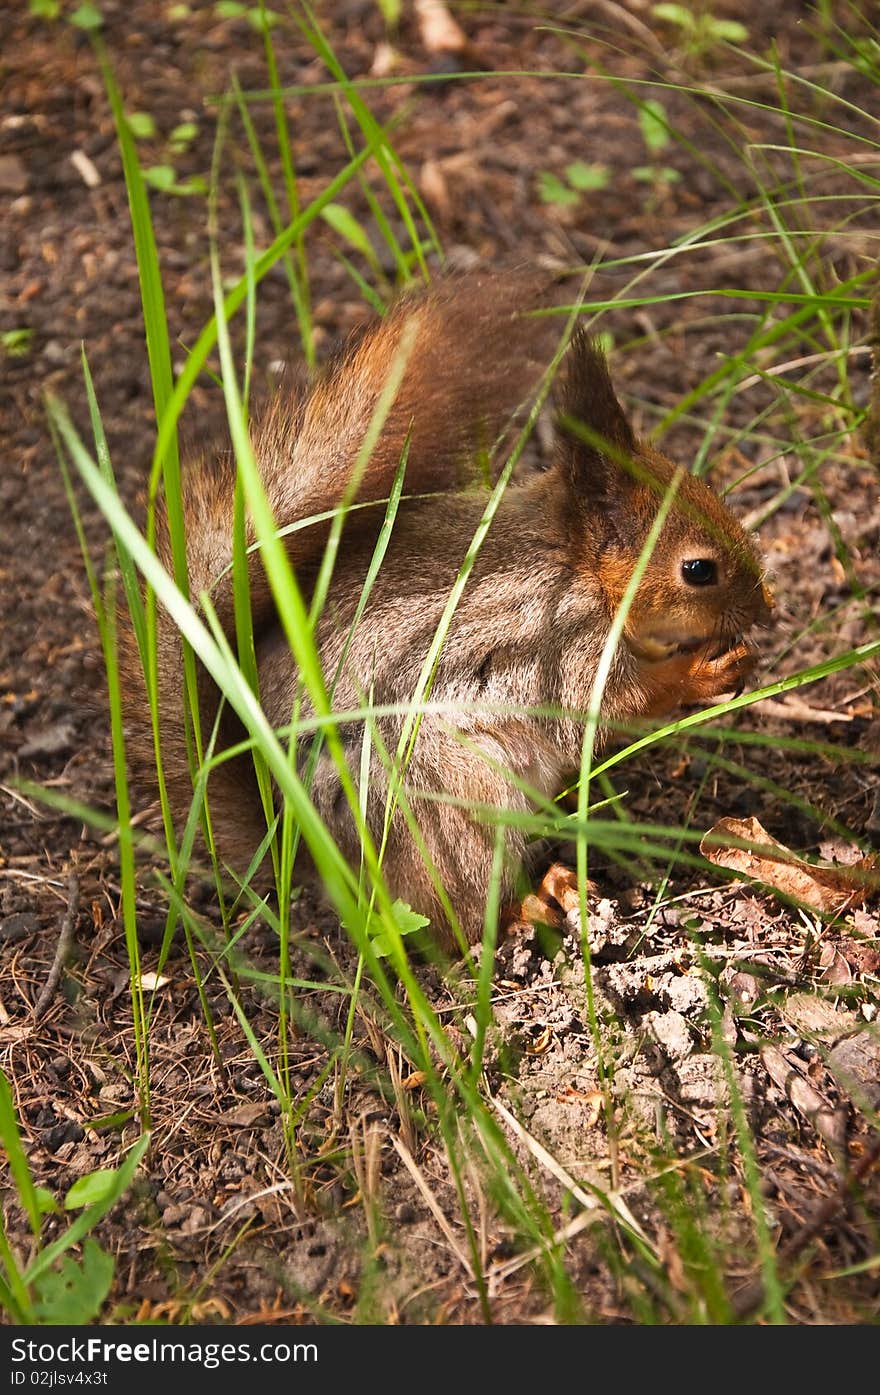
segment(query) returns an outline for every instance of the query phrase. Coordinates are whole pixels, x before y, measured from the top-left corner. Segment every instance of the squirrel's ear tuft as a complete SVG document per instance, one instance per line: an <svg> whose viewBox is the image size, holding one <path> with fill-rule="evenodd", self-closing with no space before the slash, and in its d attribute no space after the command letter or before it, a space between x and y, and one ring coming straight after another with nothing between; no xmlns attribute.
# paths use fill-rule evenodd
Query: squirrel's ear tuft
<svg viewBox="0 0 880 1395"><path fill-rule="evenodd" d="M619 494L622 479L626 478L625 462L637 449L634 433L615 392L604 354L583 330L577 330L563 364L560 386L556 394L557 418L557 441L560 460L575 495L594 501L597 494L605 494L613 480L615 492Z"/></svg>

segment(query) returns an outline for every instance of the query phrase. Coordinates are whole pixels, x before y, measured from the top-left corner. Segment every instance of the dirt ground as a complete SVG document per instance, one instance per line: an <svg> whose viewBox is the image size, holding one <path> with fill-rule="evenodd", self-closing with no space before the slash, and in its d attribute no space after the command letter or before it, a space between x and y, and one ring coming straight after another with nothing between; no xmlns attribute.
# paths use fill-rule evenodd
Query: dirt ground
<svg viewBox="0 0 880 1395"><path fill-rule="evenodd" d="M46 423L45 393L62 398L86 441L90 435L79 353L85 345L121 490L134 504L152 459L153 409L125 187L106 91L88 37L65 22L32 19L23 3L0 14L0 333L26 329L22 353L0 357L3 461L0 483L0 1063L12 1083L36 1180L60 1195L82 1173L116 1164L139 1130L95 1125L132 1107L131 1008L114 841L16 788L21 778L109 812L115 807L106 723L94 710L103 672L75 530ZM880 1098L876 1019L880 926L870 901L826 924L744 881L724 881L710 868L673 867L659 897L647 863L590 868L602 891L591 926L599 1020L614 1052L615 1146L605 1127L574 917L552 951L532 936L504 944L495 976L497 1038L487 1084L502 1123L563 1225L594 1188L613 1189L665 1259L674 1293L676 1254L647 1177L654 1144L703 1160L702 1197L741 1267L726 1276L746 1315L757 1269L708 998L716 992L754 1135L770 1230L792 1281L787 1312L798 1323L876 1320L880 1295L875 1120ZM289 1048L299 1100L298 1175L292 1178L275 1101L216 976L207 980L220 1054L213 1055L184 945L175 946L156 1004L150 1043L154 1139L148 1167L96 1234L117 1260L108 1320L482 1322L448 1159L429 1129L417 1128L418 1083L412 1085L412 1115L376 1084L378 1068L406 1076L365 1012L356 1017L354 1051L373 1067L350 1071L342 1101L324 1067L347 1011L320 983L354 979L356 957L339 927L307 899L299 906L293 970L307 981ZM743 141L784 142L773 77L720 52L684 57L644 4L579 3L463 11L464 54L429 53L408 3L396 42L401 76L487 68L496 79L369 89L368 98L426 199L452 265L609 263L660 248L755 193L750 173L710 102L664 91L667 114L685 139L658 157L680 177L634 178L646 160L637 114L620 81L687 76L743 98ZM616 776L631 818L707 831L718 817L753 817L797 853L846 862L868 850L880 831L876 767L847 757L879 749L876 674L853 667L791 695L766 700L739 718L740 739L656 745ZM876 475L854 437L821 461L821 492L797 486L760 530L778 601L779 625L765 643L764 677L781 677L877 637L880 519ZM673 298L603 318L620 351L614 370L640 427L646 431L744 342L755 303L700 298L704 288L777 289L784 279L777 242L750 240L668 260L651 271L651 294ZM189 121L198 132L173 159L179 182L209 172L216 112L209 95L268 86L261 41L244 19L221 19L209 3L170 19L160 3L106 1L103 36L128 111L151 113L158 133L141 147L145 164L168 162L168 133ZM792 464L774 450L773 434L820 431L822 407L793 398L790 413L760 381L729 399L711 462L739 515L757 521ZM176 368L212 310L204 197L155 192L153 207ZM753 52L775 40L781 63L869 111L877 88L821 45L798 4L769 2L748 17ZM548 1293L472 1176L494 1322L547 1321ZM303 203L321 189L347 158L329 97L301 96L287 102ZM586 1319L633 1321L626 1278L588 1225L568 1239L565 1260ZM363 303L324 226L308 242L318 357L362 316ZM320 15L348 75L369 76L386 34L372 0L334 0ZM295 355L296 334L284 277L276 266L260 294L257 370L265 383ZM866 268L877 251L868 217L829 203L822 253L830 285ZM562 203L541 199L541 179L578 161L608 166L608 186ZM338 1161L370 1127L383 1243L376 1248L360 1180ZM316 84L327 74L295 29L276 30L281 83ZM465 1034L469 987L461 974L422 970L425 985L443 1019ZM33 1020L75 884L75 946L47 1012ZM830 129L840 111L820 107L812 147L846 161L867 122L852 111L850 134ZM146 872L138 896L145 971L153 969L165 912ZM222 397L206 376L194 391L185 426L191 436L222 427ZM246 1014L267 1051L276 1049L278 1005L245 985ZM237 196L230 177L219 202L229 272L242 272ZM688 461L701 438L698 408L667 433L664 447ZM856 405L867 400L869 363L861 324L847 368ZM248 936L247 961L271 972L278 947L268 927ZM590 295L617 297L633 269L600 271ZM271 104L251 107L265 150L275 152ZM106 528L83 498L88 537L100 557ZM766 437L745 430L765 405L778 413ZM256 197L255 239L267 246L272 225ZM252 171L245 138L233 122L231 140L241 167ZM27 1252L22 1217L7 1205L9 1234ZM874 1268L831 1284L826 1277L874 1257ZM742 7L717 0L714 13L739 18ZM367 202L353 192L350 206L369 225ZM775 737L771 746L748 743L753 730ZM578 31L574 45L552 25Z"/></svg>

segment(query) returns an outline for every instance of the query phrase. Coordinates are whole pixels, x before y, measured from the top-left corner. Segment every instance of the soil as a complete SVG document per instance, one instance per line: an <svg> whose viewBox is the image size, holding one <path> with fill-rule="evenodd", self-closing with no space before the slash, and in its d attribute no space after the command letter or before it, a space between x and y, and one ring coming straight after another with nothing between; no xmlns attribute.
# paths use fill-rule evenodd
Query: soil
<svg viewBox="0 0 880 1395"><path fill-rule="evenodd" d="M769 1230L781 1260L793 1322L877 1319L877 996L880 926L871 901L822 920L701 862L678 863L671 847L665 883L645 860L590 868L601 889L590 922L595 1001L586 1000L577 913L567 916L552 943L536 931L500 947L486 1087L503 1128L567 1238L566 1261L582 1320L632 1322L631 1276L612 1257L600 1192L646 1237L668 1282L654 1298L665 1321L687 1319L682 1261L651 1175L661 1148L693 1163L686 1175L734 1267L724 1277L742 1315L753 1312L757 1261L722 1046L736 1047L737 1083L753 1132ZM155 443L153 407L125 185L106 89L88 36L63 20L39 21L20 6L0 15L1 333L26 329L22 354L2 357L0 724L0 1062L13 1087L34 1178L60 1197L81 1174L118 1164L141 1130L133 1111L134 1043L115 839L21 786L23 780L112 815L115 806L100 652L75 528L47 424L46 393L62 399L86 441L90 434L79 350L85 347L121 492L137 508ZM338 1065L349 1000L324 986L354 982L357 956L326 910L305 898L297 905L292 972L303 980L287 1045L298 1112L293 1164L276 1103L205 946L195 950L217 1041L213 1050L186 945L176 942L154 999L149 1041L153 1145L129 1195L95 1230L117 1265L104 1320L475 1322L552 1319L548 1290L508 1218L482 1191L476 1163L465 1183L488 1280L483 1304L470 1264L452 1170L417 1082L362 997L347 1071ZM604 265L589 295L622 297L636 257L726 214L784 163L763 147L786 141L773 76L717 47L687 55L638 0L621 5L560 3L545 23L529 9L464 10L465 52L429 53L408 5L395 41L398 74L450 80L370 88L366 94L426 201L452 265ZM720 816L753 817L796 853L847 863L878 839L876 669L853 667L743 712L726 734L654 745L614 776L630 819L705 832ZM779 608L763 675L778 678L877 638L880 521L876 476L858 437L843 430L834 449L812 450L819 489L797 484L760 528ZM648 284L659 303L613 310L599 325L615 339L615 376L645 432L745 343L759 303L700 296L718 286L763 292L793 285L777 240L746 239L655 262ZM106 1L102 36L128 111L149 112L157 134L140 145L144 164L174 163L179 184L210 171L217 107L235 72L244 92L268 87L261 40L244 18L222 19L208 3L169 18L165 4ZM741 515L755 522L801 466L778 443L808 441L828 429L834 365L801 398L759 378L727 400L709 463ZM797 88L812 148L845 162L858 157L877 89L804 23L800 4L768 3L749 18L749 47L807 75L818 89ZM212 310L205 198L195 192L151 195L176 370ZM814 185L823 289L866 269L877 252L865 196L828 163ZM321 224L308 240L317 357L363 316L363 299L339 256L340 242ZM637 112L620 84L683 77L739 100L734 120L684 91L661 94L680 139L657 158L680 177L632 175L647 160ZM304 205L346 161L331 99L308 93L286 101ZM336 0L321 20L347 74L367 78L386 39L377 4ZM281 267L262 286L257 327L257 375L265 385L297 357L295 324ZM237 119L218 209L225 269L241 274L242 239L233 171L238 164L253 180L257 245L273 236ZM472 986L462 971L418 970L430 1000L465 1044ZM274 30L281 83L315 86L327 72L292 24ZM607 166L609 185L562 204L541 200L540 179L577 161ZM258 1042L277 1061L278 1003L244 972L240 999ZM146 867L137 893L144 972L156 970L163 901ZM192 437L222 431L222 397L206 375L193 392L185 428ZM664 448L690 460L703 436L699 403L664 435ZM254 926L241 953L249 968L273 973L278 943L269 926ZM846 365L855 405L867 401L869 364L858 319ZM270 102L250 105L276 190L283 188ZM35 1018L66 917L76 934L59 986ZM84 531L101 570L107 527L83 495ZM795 383L804 365L775 361L770 350L754 366ZM23 1256L28 1245L23 1217L7 1197L7 1230ZM169 156L169 134L184 121L197 123L197 135ZM610 1080L597 1070L596 1032L615 1064ZM363 192L348 193L352 210L375 232ZM823 87L853 103L844 123ZM457 72L479 68L497 77L458 82ZM712 11L734 19L742 7L718 0ZM873 1255L873 1269L828 1282ZM742 226L764 227L760 199ZM811 333L798 358L827 348ZM383 274L395 270L377 233Z"/></svg>

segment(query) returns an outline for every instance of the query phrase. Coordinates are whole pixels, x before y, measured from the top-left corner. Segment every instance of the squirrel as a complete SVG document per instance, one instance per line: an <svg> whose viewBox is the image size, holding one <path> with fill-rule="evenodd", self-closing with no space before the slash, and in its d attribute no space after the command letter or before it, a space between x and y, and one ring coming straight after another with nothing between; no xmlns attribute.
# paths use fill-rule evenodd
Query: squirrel
<svg viewBox="0 0 880 1395"><path fill-rule="evenodd" d="M398 806L386 831L382 867L389 893L429 918L433 938L450 951L481 939L497 838L486 810L528 812L531 790L553 799L580 764L584 720L606 639L667 490L675 495L629 609L604 685L600 716L605 724L662 716L682 705L704 704L742 687L757 663L747 632L769 622L772 600L755 546L718 495L635 433L615 393L604 356L586 333L574 332L553 388L556 413L552 462L508 481L454 610L404 777L403 790L415 832ZM357 501L346 513L326 601L315 625L316 644L337 712L353 712L367 704L406 711L449 596L477 532L489 495L478 484L487 448L502 439L514 413L542 383L555 317L523 314L530 295L523 275L467 275L402 298L387 315L347 344L309 392L278 395L250 435L277 528L316 520L284 535L285 548L306 596L314 585L335 508ZM191 597L206 591L234 651L235 633L232 562L235 465L229 453L194 459L183 472L183 504ZM289 725L294 708L309 711L257 549L249 554L249 584L260 701L273 727ZM243 873L267 831L251 758L240 756L217 765L206 786L213 833L221 860ZM160 606L157 643L161 748L172 811L182 827L193 797L184 728L182 640ZM311 771L310 798L350 864L358 866L361 840L326 744ZM141 772L152 765L153 739L135 672L139 662L131 638L123 648L129 751ZM199 678L200 723L206 740L220 713L218 750L241 739L244 731L205 672ZM389 774L373 742L364 799L367 825L378 847L385 823ZM404 487L385 554L360 617L356 613L388 499L405 455ZM355 489L352 472L392 367L403 361L402 377ZM511 904L528 838L515 818L507 820L501 903ZM346 719L338 729L355 783L363 775L364 723ZM377 716L374 730L393 757L405 717ZM156 551L171 571L168 529L159 516ZM313 740L303 737L301 767L306 766ZM295 869L308 879L307 849ZM536 707L559 715L528 715Z"/></svg>

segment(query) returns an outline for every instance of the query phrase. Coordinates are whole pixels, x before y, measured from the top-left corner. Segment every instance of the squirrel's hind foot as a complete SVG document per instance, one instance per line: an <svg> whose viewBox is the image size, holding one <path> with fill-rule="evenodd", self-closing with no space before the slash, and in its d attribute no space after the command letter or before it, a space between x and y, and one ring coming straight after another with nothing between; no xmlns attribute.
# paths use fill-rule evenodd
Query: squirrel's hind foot
<svg viewBox="0 0 880 1395"><path fill-rule="evenodd" d="M553 863L547 871L536 889L525 897L519 905L508 909L501 919L502 933L507 936L522 933L541 923L556 929L561 929L568 913L579 907L581 898L576 871L561 863ZM592 881L588 881L586 887L587 897L597 894L598 889Z"/></svg>

